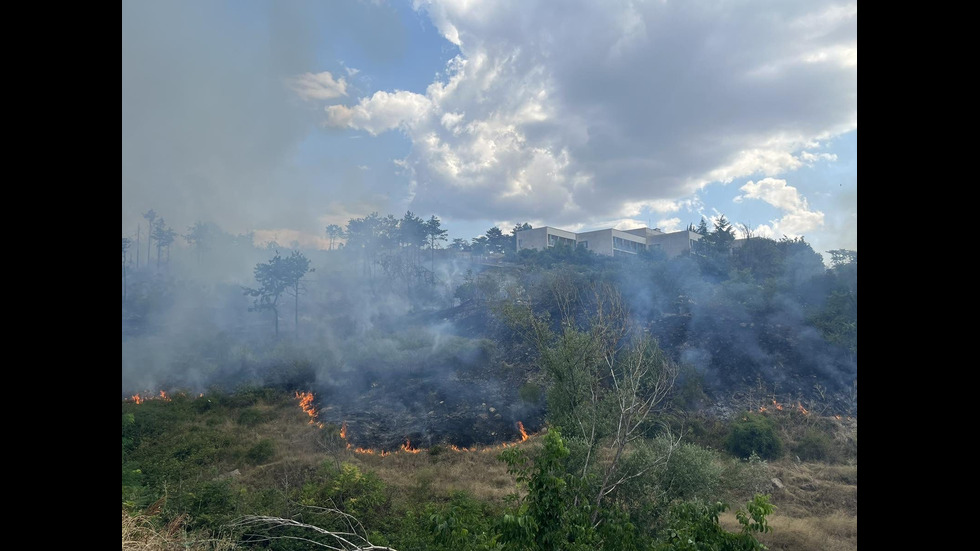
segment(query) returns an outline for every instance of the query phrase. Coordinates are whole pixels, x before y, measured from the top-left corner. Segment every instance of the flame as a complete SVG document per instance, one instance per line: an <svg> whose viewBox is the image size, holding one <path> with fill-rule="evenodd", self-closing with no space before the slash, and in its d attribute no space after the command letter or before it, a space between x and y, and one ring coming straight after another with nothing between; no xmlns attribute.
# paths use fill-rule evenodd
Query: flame
<svg viewBox="0 0 980 551"><path fill-rule="evenodd" d="M318 421L317 418L318 413L313 404L314 396L312 392L302 392L296 391L295 394L296 398L300 401L300 406L302 410L310 416L309 424L316 426L319 428L324 428L324 424Z"/></svg>
<svg viewBox="0 0 980 551"><path fill-rule="evenodd" d="M799 410L802 414L807 415L809 414L808 410L807 410L803 407L801 403L798 402L798 412Z"/></svg>
<svg viewBox="0 0 980 551"><path fill-rule="evenodd" d="M775 400L772 401L777 411L782 411L783 407L781 404L780 404Z"/></svg>
<svg viewBox="0 0 980 551"><path fill-rule="evenodd" d="M521 442L527 441L529 437L529 436L523 425L521 421L518 421L517 425L521 434Z"/></svg>
<svg viewBox="0 0 980 551"><path fill-rule="evenodd" d="M406 442L395 450L379 450L352 445L348 440L346 444L346 449L354 453L366 455L376 455L380 457L387 457L393 453L404 452L414 454L420 453L425 450L412 446L410 439L406 438ZM498 445L480 448L474 447L468 448L449 444L448 448L454 452L475 452L480 451L487 452L516 446L520 443L527 441L533 435L528 433L522 422L518 420L517 427L521 436L520 441L510 442L503 442ZM318 413L313 405L314 395L309 392L298 392L294 393L299 401L301 409L311 417L310 423L321 429L325 427L324 423L315 420ZM343 421L339 431L340 438L346 441L349 434L347 421Z"/></svg>
<svg viewBox="0 0 980 551"><path fill-rule="evenodd" d="M166 401L170 401L171 397L164 391L162 390L155 394L148 392L144 392L142 395L138 393L133 395L129 398L132 401L137 404L141 404L149 400L154 400L158 399Z"/></svg>

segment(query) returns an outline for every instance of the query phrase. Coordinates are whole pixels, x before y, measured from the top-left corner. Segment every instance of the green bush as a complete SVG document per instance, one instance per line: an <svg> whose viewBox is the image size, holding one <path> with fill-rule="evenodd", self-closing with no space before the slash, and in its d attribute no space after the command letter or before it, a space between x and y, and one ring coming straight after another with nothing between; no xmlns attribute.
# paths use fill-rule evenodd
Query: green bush
<svg viewBox="0 0 980 551"><path fill-rule="evenodd" d="M246 453L246 458L251 464L256 465L268 462L275 456L275 443L270 439L263 439L249 449Z"/></svg>
<svg viewBox="0 0 980 551"><path fill-rule="evenodd" d="M256 408L248 408L240 413L237 420L238 424L247 427L254 427L266 421L266 415L264 415L262 411Z"/></svg>
<svg viewBox="0 0 980 551"><path fill-rule="evenodd" d="M834 445L830 437L825 433L813 428L808 428L792 447L792 450L796 456L805 461L819 461L828 460L832 458L834 454Z"/></svg>
<svg viewBox="0 0 980 551"><path fill-rule="evenodd" d="M777 459L783 454L783 444L776 431L775 423L769 418L759 414L748 413L733 424L725 442L726 448L731 454L741 458L747 458L754 453L764 459Z"/></svg>

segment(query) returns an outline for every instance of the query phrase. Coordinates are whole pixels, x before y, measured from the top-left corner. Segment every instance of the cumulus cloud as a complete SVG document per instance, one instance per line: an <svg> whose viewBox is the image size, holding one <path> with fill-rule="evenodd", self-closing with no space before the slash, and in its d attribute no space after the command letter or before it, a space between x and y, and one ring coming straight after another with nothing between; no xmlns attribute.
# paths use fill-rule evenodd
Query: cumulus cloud
<svg viewBox="0 0 980 551"><path fill-rule="evenodd" d="M430 100L422 95L405 91L390 93L379 91L369 98L363 98L358 104L351 108L341 105L333 105L326 108L328 116L328 124L335 126L346 126L367 131L373 135L396 128L415 125L425 116L431 105Z"/></svg>
<svg viewBox="0 0 980 551"><path fill-rule="evenodd" d="M801 236L822 226L824 221L824 213L810 210L807 200L799 194L798 190L792 186L787 185L786 179L765 178L756 182L749 181L739 189L744 192L734 200L739 201L746 199L756 199L761 200L775 207L784 213L780 220L773 221L771 225L757 227L754 234L769 237L785 235L791 237Z"/></svg>
<svg viewBox="0 0 980 551"><path fill-rule="evenodd" d="M471 3L461 0L415 0L416 10L427 15L446 40L458 46L460 54L423 94L379 91L353 105L328 107L328 124L376 133L399 129L413 142L411 152L401 161L409 178L413 209L450 218L544 219L553 225L612 222L638 216L640 208L663 213L704 185L755 175L774 177L817 162L833 162L833 156L809 151L816 142L856 128L856 4L831 1L758 5L608 1ZM784 217L784 229L807 228L819 222L819 214L797 208Z"/></svg>
<svg viewBox="0 0 980 551"><path fill-rule="evenodd" d="M346 90L347 84L343 77L336 81L330 71L325 71L320 73L305 73L289 80L289 83L293 90L302 98L306 100L329 100L348 95Z"/></svg>

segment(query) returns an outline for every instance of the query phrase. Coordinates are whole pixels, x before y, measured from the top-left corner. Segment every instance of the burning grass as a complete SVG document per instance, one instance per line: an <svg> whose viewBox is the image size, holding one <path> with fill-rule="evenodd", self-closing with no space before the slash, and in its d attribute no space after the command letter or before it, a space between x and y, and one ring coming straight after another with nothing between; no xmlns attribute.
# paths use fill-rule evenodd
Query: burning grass
<svg viewBox="0 0 980 551"><path fill-rule="evenodd" d="M301 491L304 480L314 480L325 464L351 464L380 478L397 511L422 503L445 503L456 491L501 508L507 503L506 497L519 489L499 455L502 450L515 446L533 451L541 445L541 439L517 424L518 440L467 449L447 445L419 446L408 438L400 447L385 451L357 449L345 424L320 423L312 406L316 401L301 393L270 396L259 392L249 396L209 396L202 399L174 393L171 400L155 393L146 401L124 400L123 413L135 412L137 423L148 429L150 420L167 421L166 430L153 437L152 445L165 451L169 443L192 454L180 471L185 478L190 474L186 467L198 458L209 461L199 477L212 477L235 471L235 488L265 489L279 496ZM759 537L770 549L788 551L850 551L856 548L857 528L856 455L841 462L842 454L836 453L833 461L798 461L791 453L767 465L764 479L776 510L769 520L774 532ZM220 540L193 539L180 527L153 525L150 516L126 513L134 508L123 510L123 549L146 551L180 548L194 551L231 549L231 545ZM786 438L804 434L807 427L833 429L832 438L856 438L856 423L804 416L798 411L780 413L800 422L784 425ZM264 441L274 442L274 453L261 461L247 462L249 451ZM737 531L738 525L732 513L720 519L726 528ZM735 509L743 500L730 502Z"/></svg>

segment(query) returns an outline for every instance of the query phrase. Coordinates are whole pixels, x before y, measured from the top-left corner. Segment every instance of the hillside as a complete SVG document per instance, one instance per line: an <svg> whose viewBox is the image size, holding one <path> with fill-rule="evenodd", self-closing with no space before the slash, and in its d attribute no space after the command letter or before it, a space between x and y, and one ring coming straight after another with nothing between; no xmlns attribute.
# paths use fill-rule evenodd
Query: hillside
<svg viewBox="0 0 980 551"><path fill-rule="evenodd" d="M165 550L179 544L190 549L229 549L242 532L222 528L243 515L258 514L299 517L312 523L321 517L302 513L306 505L329 503L358 516L373 543L388 542L397 549L426 549L421 534L427 530L425 515L454 505L470 507L483 524L502 515L518 485L497 455L508 446L532 451L540 448L542 434L471 451L456 451L444 446L395 450L387 456L347 447L338 426L319 423L302 408L299 397L280 391L253 388L230 394L181 395L123 402L123 549ZM738 504L755 492L767 492L776 508L770 519L771 533L759 535L759 540L775 550L796 551L857 549L857 504L856 419L809 416L788 411L767 413L777 424L786 454L770 461L743 462L720 453L710 457L727 475L715 494ZM720 444L730 427L720 419L700 416L674 420L688 426L687 440L709 447ZM730 511L721 517L722 525L734 531L738 525Z"/></svg>

